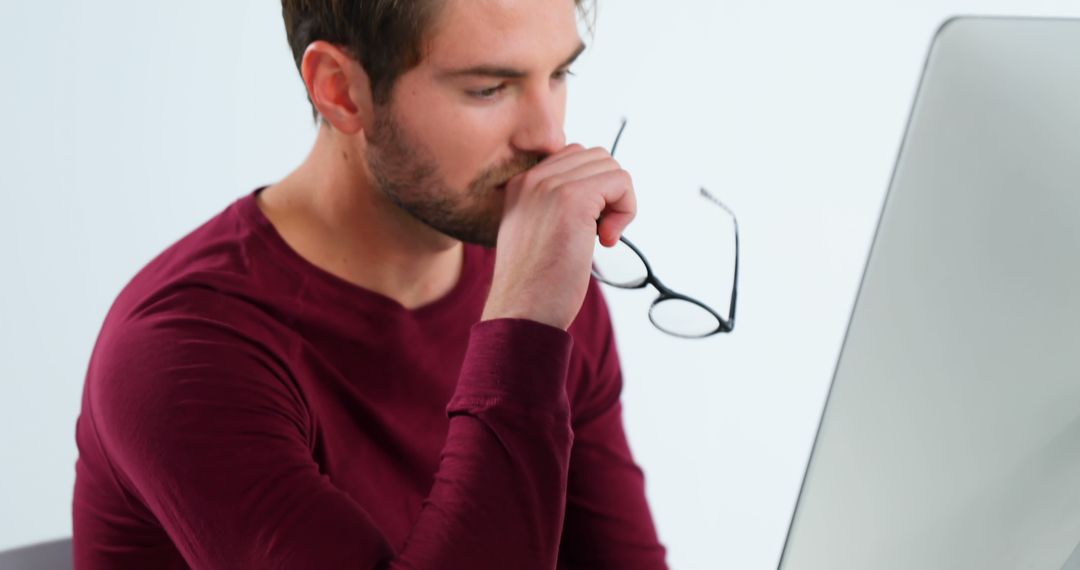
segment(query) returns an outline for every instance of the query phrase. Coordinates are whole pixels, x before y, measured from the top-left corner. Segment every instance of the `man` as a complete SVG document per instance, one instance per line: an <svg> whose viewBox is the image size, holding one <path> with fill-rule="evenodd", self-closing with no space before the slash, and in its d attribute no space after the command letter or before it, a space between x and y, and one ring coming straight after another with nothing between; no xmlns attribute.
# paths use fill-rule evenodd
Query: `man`
<svg viewBox="0 0 1080 570"><path fill-rule="evenodd" d="M621 426L620 371L607 309L589 270L595 239L612 246L636 213L631 179L605 150L565 144L563 129L567 69L584 47L576 30L581 0L282 0L287 33L321 127L307 161L284 180L246 195L153 260L124 288L105 320L89 366L77 435L80 453L73 509L75 559L79 568L663 568L665 559L646 504L642 474L633 461Z"/></svg>

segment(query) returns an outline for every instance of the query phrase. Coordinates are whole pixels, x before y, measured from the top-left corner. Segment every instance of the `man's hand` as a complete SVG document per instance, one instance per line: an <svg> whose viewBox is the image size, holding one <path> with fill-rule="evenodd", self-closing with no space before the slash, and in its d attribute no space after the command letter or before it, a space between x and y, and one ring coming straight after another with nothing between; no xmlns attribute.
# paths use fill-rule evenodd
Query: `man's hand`
<svg viewBox="0 0 1080 570"><path fill-rule="evenodd" d="M636 213L636 202L631 178L604 148L587 149L575 143L550 156L533 168L514 177L507 183L504 214L497 239L497 252L493 281L482 320L522 317L567 330L581 308L588 285L595 242L598 235L602 244L609 247L615 244Z"/></svg>

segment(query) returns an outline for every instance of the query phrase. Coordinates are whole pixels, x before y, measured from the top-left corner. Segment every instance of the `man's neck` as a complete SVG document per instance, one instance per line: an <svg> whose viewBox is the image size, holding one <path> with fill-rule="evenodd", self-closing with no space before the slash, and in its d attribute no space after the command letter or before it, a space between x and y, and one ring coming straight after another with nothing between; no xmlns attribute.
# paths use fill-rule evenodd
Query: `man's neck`
<svg viewBox="0 0 1080 570"><path fill-rule="evenodd" d="M373 186L362 156L363 149L348 148L323 125L312 151L303 164L284 179L259 193L257 204L289 246L312 264L353 284L386 296L411 309L425 305L447 294L458 281L463 265L462 243L432 229L399 208Z"/></svg>

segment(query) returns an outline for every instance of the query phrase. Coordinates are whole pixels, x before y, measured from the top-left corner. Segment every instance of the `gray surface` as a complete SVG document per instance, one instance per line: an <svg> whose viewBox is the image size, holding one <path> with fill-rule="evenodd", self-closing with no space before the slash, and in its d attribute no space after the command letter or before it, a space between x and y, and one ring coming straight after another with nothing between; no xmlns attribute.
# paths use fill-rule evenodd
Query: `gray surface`
<svg viewBox="0 0 1080 570"><path fill-rule="evenodd" d="M1069 558L1064 565L1061 570L1080 570L1080 543L1078 543L1072 554Z"/></svg>
<svg viewBox="0 0 1080 570"><path fill-rule="evenodd" d="M1080 33L1077 20L958 19L942 28L932 49L845 342L780 567L784 570L1061 569L1080 539Z"/></svg>
<svg viewBox="0 0 1080 570"><path fill-rule="evenodd" d="M6 551L0 553L0 570L54 570L69 569L73 567L71 539L62 539Z"/></svg>

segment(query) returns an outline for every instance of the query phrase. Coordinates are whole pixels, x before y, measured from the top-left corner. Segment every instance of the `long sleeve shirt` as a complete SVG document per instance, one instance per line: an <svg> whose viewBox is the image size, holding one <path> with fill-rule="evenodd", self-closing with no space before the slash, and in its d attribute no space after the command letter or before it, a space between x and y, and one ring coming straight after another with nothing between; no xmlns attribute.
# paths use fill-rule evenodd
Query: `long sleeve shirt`
<svg viewBox="0 0 1080 570"><path fill-rule="evenodd" d="M620 401L622 379L609 315L595 280L569 331L523 319L479 320L492 278L494 250L466 244L461 277L448 295L411 311L387 297L354 285L308 262L285 242L254 201L260 189L246 195L157 256L124 287L105 319L89 364L76 431L78 450L73 512L75 568L410 568L417 569L664 568L665 549L658 541L645 496L643 473L633 460L623 429Z"/></svg>

